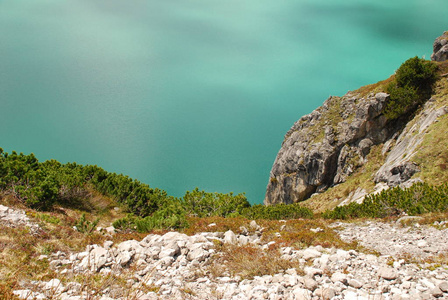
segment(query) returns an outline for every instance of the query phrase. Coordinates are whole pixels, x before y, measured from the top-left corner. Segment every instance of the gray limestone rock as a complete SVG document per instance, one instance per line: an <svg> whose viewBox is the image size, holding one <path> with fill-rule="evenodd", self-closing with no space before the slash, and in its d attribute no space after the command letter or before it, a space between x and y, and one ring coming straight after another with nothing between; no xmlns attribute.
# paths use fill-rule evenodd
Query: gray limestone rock
<svg viewBox="0 0 448 300"><path fill-rule="evenodd" d="M232 244L236 244L238 241L236 236L234 232L230 230L228 230L224 235L224 242L227 243Z"/></svg>
<svg viewBox="0 0 448 300"><path fill-rule="evenodd" d="M326 100L323 105L310 114L303 117L293 125L286 135L283 143L272 168L265 199L265 204L292 203L304 200L316 192L322 192L332 185L343 182L358 168L365 163L365 156L369 153L372 146L385 141L393 132L386 125L386 120L382 113L385 104L389 99L387 94L381 93L362 98L349 92L344 97L331 97Z"/></svg>
<svg viewBox="0 0 448 300"><path fill-rule="evenodd" d="M308 290L313 291L318 287L318 283L313 279L310 277L305 277L304 280L304 285Z"/></svg>
<svg viewBox="0 0 448 300"><path fill-rule="evenodd" d="M298 287L293 290L292 294L294 297L294 299L307 300L311 300L312 298L312 293L307 289L302 288Z"/></svg>
<svg viewBox="0 0 448 300"><path fill-rule="evenodd" d="M448 31L445 31L443 35L439 37L434 41L433 48L433 53L431 56L431 60L436 61L443 61L448 60Z"/></svg>
<svg viewBox="0 0 448 300"><path fill-rule="evenodd" d="M398 273L396 269L389 267L385 266L381 266L378 271L378 275L382 278L386 279L387 280L393 280L397 278L398 278Z"/></svg>
<svg viewBox="0 0 448 300"><path fill-rule="evenodd" d="M439 289L446 293L448 293L448 282L446 281L442 282L438 285L438 287Z"/></svg>
<svg viewBox="0 0 448 300"><path fill-rule="evenodd" d="M340 282L346 285L347 283L347 275L342 273L343 272L336 272L332 274L331 279L334 283L339 282Z"/></svg>
<svg viewBox="0 0 448 300"><path fill-rule="evenodd" d="M309 249L305 249L302 253L303 253L303 259L307 260L319 257L323 254L321 252L317 250L312 248L307 248Z"/></svg>
<svg viewBox="0 0 448 300"><path fill-rule="evenodd" d="M101 247L95 247L90 253L89 257L90 267L94 270L98 271L99 270L105 265L107 261L108 251L105 249Z"/></svg>
<svg viewBox="0 0 448 300"><path fill-rule="evenodd" d="M376 183L385 182L390 186L397 186L410 179L415 173L419 172L419 169L417 165L411 161L412 158L415 154L418 147L422 142L427 129L430 125L437 121L438 118L448 113L448 107L435 108L430 105L426 105L424 110L415 117L415 123L411 126L406 127L397 138L393 147L392 148L385 150L389 152L384 163L376 173L374 180Z"/></svg>

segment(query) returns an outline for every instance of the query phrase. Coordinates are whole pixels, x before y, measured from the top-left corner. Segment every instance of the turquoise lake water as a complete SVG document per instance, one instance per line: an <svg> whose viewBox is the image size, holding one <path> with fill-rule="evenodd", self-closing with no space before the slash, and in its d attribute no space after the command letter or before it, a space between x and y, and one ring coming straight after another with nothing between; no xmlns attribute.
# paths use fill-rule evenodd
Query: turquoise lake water
<svg viewBox="0 0 448 300"><path fill-rule="evenodd" d="M218 1L214 0L0 0L0 144L6 151L33 152L41 161L52 158L65 162L96 164L110 171L126 174L152 186L164 189L171 195L179 196L196 187L212 192L245 192L251 203L262 203L271 167L286 132L296 120L319 106L330 95L342 95L361 86L387 78L407 59L414 56L430 56L434 39L447 29L448 0L345 0L285 0L281 1L237 0Z"/></svg>

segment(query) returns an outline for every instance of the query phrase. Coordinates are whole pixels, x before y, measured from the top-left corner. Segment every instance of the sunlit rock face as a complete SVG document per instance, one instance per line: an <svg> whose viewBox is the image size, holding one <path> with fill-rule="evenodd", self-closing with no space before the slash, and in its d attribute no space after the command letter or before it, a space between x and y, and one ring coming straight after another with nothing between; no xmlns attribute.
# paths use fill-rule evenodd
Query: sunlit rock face
<svg viewBox="0 0 448 300"><path fill-rule="evenodd" d="M305 200L314 193L324 191L330 186L343 182L360 166L364 164L366 157L372 146L386 141L395 129L387 126L387 120L382 113L389 96L384 93L371 94L365 97L350 92L342 97L331 97L326 100L323 105L296 122L286 135L283 144L272 167L264 204L293 203Z"/></svg>
<svg viewBox="0 0 448 300"><path fill-rule="evenodd" d="M433 53L431 56L431 60L436 61L443 61L448 60L448 32L447 30L444 34L436 39L433 45Z"/></svg>

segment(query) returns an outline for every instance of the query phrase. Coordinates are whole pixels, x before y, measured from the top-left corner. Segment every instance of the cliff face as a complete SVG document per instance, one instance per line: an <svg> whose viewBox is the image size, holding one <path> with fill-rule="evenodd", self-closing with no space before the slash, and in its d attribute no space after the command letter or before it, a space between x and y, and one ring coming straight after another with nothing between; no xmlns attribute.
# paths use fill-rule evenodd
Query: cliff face
<svg viewBox="0 0 448 300"><path fill-rule="evenodd" d="M448 60L448 32L447 30L444 34L436 39L433 45L434 52L431 56L431 60L438 61L443 61Z"/></svg>
<svg viewBox="0 0 448 300"><path fill-rule="evenodd" d="M417 115L411 119L407 115L390 122L384 115L386 105L389 100L389 95L378 90L384 90L387 80L381 85L362 88L357 91L348 93L342 97L330 97L318 108L311 113L300 118L287 133L272 168L264 202L266 205L282 203L289 204L305 200L315 193L322 193L330 187L344 182L359 168L367 162L367 157L372 147L376 145L383 145L384 164L377 170L372 179L376 183L385 183L389 186L396 186L409 180L419 169L418 165L411 160L418 150L418 146L422 141L427 128L441 116L448 112L448 108L437 104L432 98ZM434 53L439 53L445 45L440 46L445 40L442 35L434 44ZM434 60L443 56L434 54Z"/></svg>
<svg viewBox="0 0 448 300"><path fill-rule="evenodd" d="M304 200L314 193L323 191L332 185L343 182L359 165L363 164L366 156L373 145L384 142L394 134L393 129L387 126L387 120L382 113L389 95L383 93L363 97L349 93L342 97L331 97L326 100L323 105L311 113L299 119L288 132L272 168L266 194L265 204L292 203Z"/></svg>

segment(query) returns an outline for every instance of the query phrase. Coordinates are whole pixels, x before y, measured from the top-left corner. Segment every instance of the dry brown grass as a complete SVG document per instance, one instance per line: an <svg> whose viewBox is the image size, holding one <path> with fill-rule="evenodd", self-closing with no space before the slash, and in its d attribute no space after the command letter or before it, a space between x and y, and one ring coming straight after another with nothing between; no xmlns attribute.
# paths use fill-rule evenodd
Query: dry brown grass
<svg viewBox="0 0 448 300"><path fill-rule="evenodd" d="M39 260L39 255L47 255L60 251L67 253L83 251L87 245L96 244L102 244L107 240L111 240L116 243L131 239L141 239L146 235L135 233L118 233L112 236L97 232L90 234L84 234L72 229L84 211L55 206L54 211L40 212L27 208L19 201L10 196L0 198L0 203L16 209L25 210L28 217L41 228L34 232L24 225L13 227L6 223L0 223L0 299L14 299L12 291L16 289L22 289L23 282L29 282L35 280L47 281L56 277L63 280L64 276L58 275L49 268L48 259ZM112 208L114 203L109 199L94 196L89 204L92 209L87 213L88 219L93 219L100 215L102 226L109 226L114 219L125 214ZM93 289L109 281L107 276L94 286L95 280L86 277L85 288Z"/></svg>
<svg viewBox="0 0 448 300"><path fill-rule="evenodd" d="M356 249L357 245L356 243L349 244L342 241L337 233L333 229L328 226L331 222L325 220L318 219L314 220L289 220L285 222L273 221L269 222L263 221L259 223L265 228L262 237L264 241L275 241L275 247L292 247L298 249L319 245L325 248L329 248L334 247L346 249ZM316 229L319 228L323 231L318 232L314 232L310 229Z"/></svg>
<svg viewBox="0 0 448 300"><path fill-rule="evenodd" d="M329 247L352 248L357 246L354 244L348 244L342 241L334 230L328 226L334 221L319 219L296 219L294 220L286 220L282 221L274 220L256 220L257 224L262 227L262 234L261 238L263 242L275 241L275 248L282 247L286 247L291 246L299 249L304 247L320 245L324 247ZM242 233L241 227L245 227L249 232L249 234L253 234L255 230L250 228L250 220L243 218L232 218L211 217L207 218L190 218L189 222L191 226L182 232L191 235L202 232L224 232L231 229L234 233ZM310 229L320 228L324 231L318 232L314 232ZM209 224L216 224L210 228Z"/></svg>
<svg viewBox="0 0 448 300"><path fill-rule="evenodd" d="M395 76L396 75L391 75L388 79L377 82L377 83L364 86L354 91L354 93L357 93L362 97L368 96L370 94L375 94L381 92L386 92L386 88L388 84L394 80Z"/></svg>
<svg viewBox="0 0 448 300"><path fill-rule="evenodd" d="M185 234L189 235L193 235L197 233L204 232L224 232L230 230L236 233L240 233L240 227L244 226L249 229L248 225L250 221L242 217L234 218L225 218L216 216L203 218L195 217L187 217L187 221L190 226L182 230ZM215 224L215 226L208 226L211 224Z"/></svg>
<svg viewBox="0 0 448 300"><path fill-rule="evenodd" d="M213 259L208 269L213 277L228 276L238 276L242 279L252 279L256 276L273 275L291 268L295 268L301 273L299 262L282 258L278 249L272 248L267 250L263 250L258 247L250 245L240 246L225 244L218 248L218 253Z"/></svg>

